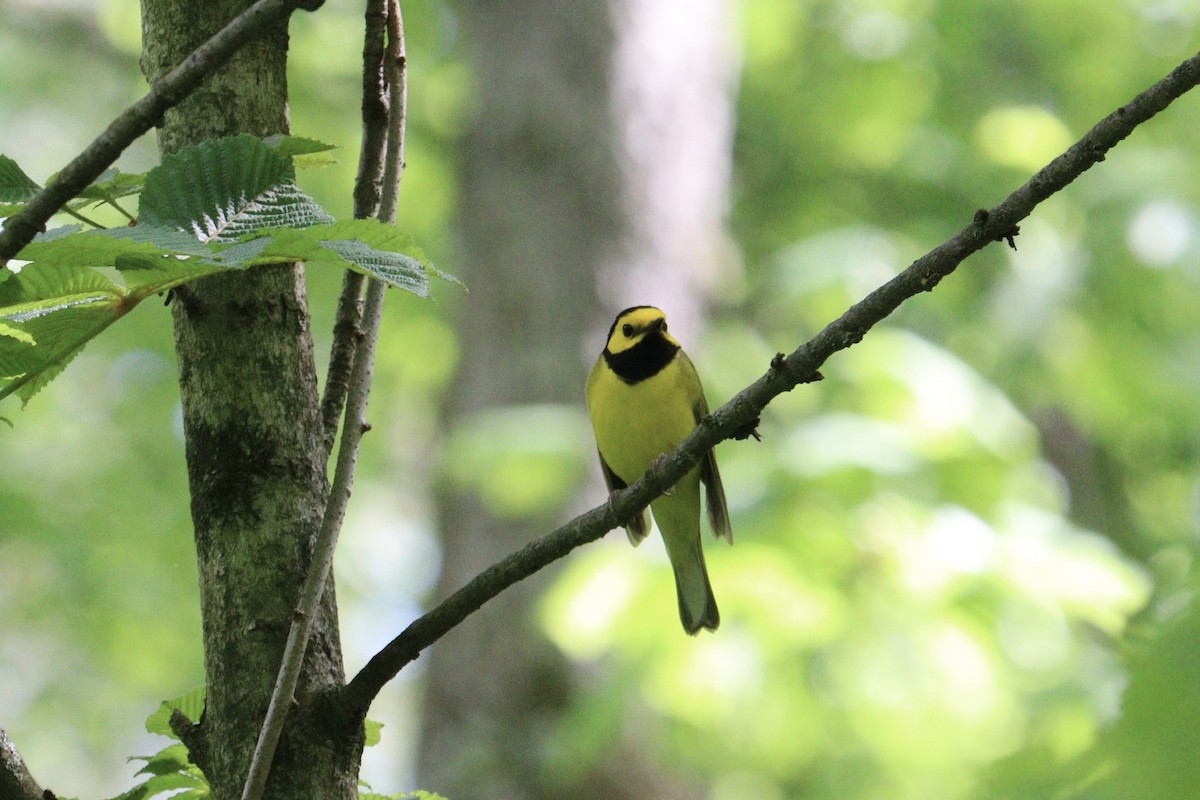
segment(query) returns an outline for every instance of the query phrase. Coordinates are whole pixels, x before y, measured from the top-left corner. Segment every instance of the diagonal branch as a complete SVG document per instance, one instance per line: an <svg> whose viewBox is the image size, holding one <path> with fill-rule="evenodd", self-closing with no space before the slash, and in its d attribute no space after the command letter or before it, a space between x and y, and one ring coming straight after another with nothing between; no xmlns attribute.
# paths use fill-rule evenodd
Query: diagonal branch
<svg viewBox="0 0 1200 800"><path fill-rule="evenodd" d="M44 230L47 222L62 206L93 182L130 144L157 124L168 109L180 103L248 41L270 26L278 23L299 8L313 11L320 7L324 0L259 0L192 53L165 77L153 85L149 92L123 112L17 214L7 220L0 234L0 267Z"/></svg>
<svg viewBox="0 0 1200 800"><path fill-rule="evenodd" d="M1200 83L1200 53L1180 65L1172 73L1096 124L1085 136L992 210L981 210L962 230L864 298L790 355L778 354L765 374L708 417L677 448L630 487L614 495L609 502L583 514L486 569L428 613L419 618L376 654L347 685L343 697L350 707L364 714L378 692L406 665L491 598L582 545L595 540L636 514L680 479L717 443L732 438L742 437L770 401L800 384L817 378L819 368L832 355L859 342L872 327L892 313L905 300L931 289L969 256L991 243L1016 235L1016 227L1038 204L1070 184L1140 125Z"/></svg>

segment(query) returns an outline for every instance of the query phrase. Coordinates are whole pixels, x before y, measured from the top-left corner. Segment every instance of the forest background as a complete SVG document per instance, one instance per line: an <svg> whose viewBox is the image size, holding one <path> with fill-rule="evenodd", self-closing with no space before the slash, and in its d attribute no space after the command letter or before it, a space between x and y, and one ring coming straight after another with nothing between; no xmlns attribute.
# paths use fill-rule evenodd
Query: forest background
<svg viewBox="0 0 1200 800"><path fill-rule="evenodd" d="M762 422L765 440L719 447L738 544L707 549L724 621L719 634L689 640L678 629L670 576L657 541L634 551L615 533L483 611L387 688L370 715L386 724L382 743L368 751L363 776L379 789L430 788L457 800L498 784L545 796L617 760L658 796L899 798L1050 797L1109 763L1118 765L1093 792L1164 797L1195 783L1200 649L1193 599L1200 441L1198 98L1187 96L1023 223L1016 250L993 246L822 369L827 379L775 402ZM1097 121L1196 51L1200 8L1195 2L909 2L745 0L666 20L645 50L613 46L655 3L457 3L405 2L410 62L409 157L398 222L471 291L441 285L433 303L391 293L382 336L368 438L336 570L348 666L352 671L428 604L490 561L602 497L582 396L583 379L614 311L641 301L665 307L718 404L856 300L1004 196ZM157 704L203 682L194 561L169 315L148 304L94 343L25 409L0 407L15 425L0 436L0 719L38 778L64 795L111 796L132 784L130 757L162 747L141 725ZM142 91L136 2L0 2L0 150L43 181ZM358 125L361 8L336 0L291 22L292 130L343 146L336 164L300 173L300 185L341 218L349 215ZM669 139L618 100L634 84L579 65L631 51L648 74L680 47L693 73L706 64L695 152L645 149ZM586 236L539 203L611 191L616 201L578 204L601 219ZM327 337L340 275L308 271L316 333ZM478 200L498 162L530 178L530 196ZM640 159L682 165L672 179L621 199ZM480 690L478 724L462 724L465 686L509 686L526 682L539 697ZM495 732L535 716L537 734L502 760ZM134 172L157 163L153 140L143 139L118 164ZM541 359L548 342L561 352L532 379L505 360ZM496 540L463 535L462 517L488 520ZM538 286L587 284L566 306ZM528 642L486 664L487 641ZM497 157L496 130L512 134ZM523 269L491 265L481 251Z"/></svg>

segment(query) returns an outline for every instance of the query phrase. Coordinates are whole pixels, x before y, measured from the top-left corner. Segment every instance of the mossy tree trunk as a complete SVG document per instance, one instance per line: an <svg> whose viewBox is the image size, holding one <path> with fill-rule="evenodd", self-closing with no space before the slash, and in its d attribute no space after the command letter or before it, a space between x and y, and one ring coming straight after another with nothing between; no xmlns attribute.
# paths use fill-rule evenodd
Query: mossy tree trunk
<svg viewBox="0 0 1200 800"><path fill-rule="evenodd" d="M208 703L202 721L184 738L219 798L238 798L268 702L326 496L326 456L321 441L317 383L303 273L296 265L280 265L203 280L178 291L172 304L200 585ZM316 619L294 705L272 771L268 797L354 798L362 744L360 727L327 700L344 679L332 582ZM286 64L289 37L283 26L247 46L188 100L167 114L159 132L160 148L165 154L205 139L242 133L264 135L288 131ZM249 4L246 0L142 0L145 75L152 83Z"/></svg>

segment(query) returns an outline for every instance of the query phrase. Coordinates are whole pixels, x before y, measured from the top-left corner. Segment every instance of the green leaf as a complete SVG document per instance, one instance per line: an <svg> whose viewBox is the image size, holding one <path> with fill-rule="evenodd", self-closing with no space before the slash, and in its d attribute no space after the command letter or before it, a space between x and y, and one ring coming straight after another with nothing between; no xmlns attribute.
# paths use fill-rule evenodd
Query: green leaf
<svg viewBox="0 0 1200 800"><path fill-rule="evenodd" d="M362 242L353 240L332 240L324 242L326 248L333 251L343 259L355 265L356 270L422 297L427 297L429 293L428 275L418 260L409 256L398 253L376 250Z"/></svg>
<svg viewBox="0 0 1200 800"><path fill-rule="evenodd" d="M356 265L357 270L423 297L428 295L428 273L458 283L455 277L436 269L410 235L378 220L344 220L327 226L317 226L305 230L306 235L320 239L326 248L336 253L340 260Z"/></svg>
<svg viewBox="0 0 1200 800"><path fill-rule="evenodd" d="M298 261L315 262L332 259L337 261L337 266L348 269L354 265L342 260L326 249L319 238L309 233L310 229L283 228L266 231L262 235L224 247L218 246L213 258L231 268ZM324 228L320 225L317 230Z"/></svg>
<svg viewBox="0 0 1200 800"><path fill-rule="evenodd" d="M144 800L149 794L147 786L143 783L136 786L112 799L113 800Z"/></svg>
<svg viewBox="0 0 1200 800"><path fill-rule="evenodd" d="M188 789L195 790L208 789L208 784L206 780L186 773L179 772L154 776L144 784L148 791L147 798L165 792L180 789Z"/></svg>
<svg viewBox="0 0 1200 800"><path fill-rule="evenodd" d="M291 159L256 138L245 135L200 143L165 158L162 164L148 173L142 195L140 224L189 232L201 241L231 242L264 228L302 227L333 222L329 214L297 187Z"/></svg>
<svg viewBox="0 0 1200 800"><path fill-rule="evenodd" d="M16 258L35 263L51 264L62 267L86 267L115 266L118 257L127 254L141 254L163 257L181 252L179 248L166 246L166 239L173 244L190 247L195 254L203 254L208 250L191 237L180 238L178 232L159 229L163 234L162 242L151 241L142 227L117 229L121 234L114 231L80 231L78 226L66 226L41 234L17 254ZM127 231L138 231L142 236L123 233Z"/></svg>
<svg viewBox="0 0 1200 800"><path fill-rule="evenodd" d="M185 254L208 258L212 256L212 249L206 242L200 239L191 231L156 223L152 220L148 221L144 218L135 226L86 232L90 235L108 237L115 240L136 242L153 245L163 252L177 255Z"/></svg>
<svg viewBox="0 0 1200 800"><path fill-rule="evenodd" d="M268 236L241 241L227 247L219 247L215 257L230 267L297 261L307 262L310 267L333 267L356 270L423 297L428 296L430 272L452 280L456 280L435 270L409 235L374 220L350 220L327 225L319 225L301 229L284 228L264 231Z"/></svg>
<svg viewBox="0 0 1200 800"><path fill-rule="evenodd" d="M264 138L264 144L285 156L292 157L308 155L338 149L338 146L325 143L309 138L278 134Z"/></svg>
<svg viewBox="0 0 1200 800"><path fill-rule="evenodd" d="M187 718L198 723L203 713L205 705L206 686L199 686L173 699L162 702L157 710L146 719L146 729L149 733L161 735L176 739L178 738L170 726L169 720L174 709L178 708Z"/></svg>
<svg viewBox="0 0 1200 800"><path fill-rule="evenodd" d="M18 327L13 326L0 321L0 336L7 336L25 344L32 345L36 343L33 337L26 331Z"/></svg>
<svg viewBox="0 0 1200 800"><path fill-rule="evenodd" d="M141 217L136 226L94 231L66 225L40 235L16 256L28 263L18 280L0 271L0 326L0 398L16 392L26 401L68 363L86 342L147 297L214 273L265 264L293 262L355 270L423 297L429 294L429 274L456 280L436 270L410 236L373 219L337 222L295 185L292 159L328 151L332 146L301 137L272 137L267 140L243 136L205 142L174 154L144 176L108 171L80 194L76 208L95 202L110 202L141 190ZM37 186L9 160L5 166L17 202ZM115 267L124 285L119 285L94 270Z"/></svg>
<svg viewBox="0 0 1200 800"><path fill-rule="evenodd" d="M338 160L327 154L339 147L332 145L308 138L287 136L279 134L264 138L265 143L282 154L291 157L294 165L299 168L315 168L336 164Z"/></svg>
<svg viewBox="0 0 1200 800"><path fill-rule="evenodd" d="M147 764L136 774L159 775L169 774L184 770L191 766L186 745L180 744L170 745L152 756L134 756L128 760L144 760Z"/></svg>
<svg viewBox="0 0 1200 800"><path fill-rule="evenodd" d="M24 204L34 197L41 187L24 173L14 160L4 155L0 155L0 202L8 204Z"/></svg>
<svg viewBox="0 0 1200 800"><path fill-rule="evenodd" d="M422 250L410 235L396 228L392 225L369 219L354 219L336 222L330 225L313 228L312 233L323 240L345 239L360 241L373 249L404 254L416 259L423 266L436 272Z"/></svg>
<svg viewBox="0 0 1200 800"><path fill-rule="evenodd" d="M128 302L130 309L144 298L197 278L223 271L227 266L214 258L210 247L181 231L160 227L140 226L100 231L80 231L78 225L58 228L41 235L17 254L19 259L56 267L114 267L122 272L130 296Z"/></svg>
<svg viewBox="0 0 1200 800"><path fill-rule="evenodd" d="M381 740L381 732L384 725L383 723L369 719L364 720L365 741L364 743L367 748L378 744Z"/></svg>
<svg viewBox="0 0 1200 800"><path fill-rule="evenodd" d="M0 321L21 331L35 343L32 347L20 337L0 337L0 399L16 392L25 402L70 362L86 343L127 311L127 291L98 272L31 263L0 285Z"/></svg>
<svg viewBox="0 0 1200 800"><path fill-rule="evenodd" d="M172 797L210 797L210 787L204 775L189 759L186 747L180 743L168 747L153 756L135 756L128 760L144 760L148 764L136 774L152 776L147 780L120 796L116 800L133 800L179 790L188 790Z"/></svg>
<svg viewBox="0 0 1200 800"><path fill-rule="evenodd" d="M118 199L140 193L143 189L146 175L138 173L123 173L114 168L110 168L77 195L68 205L73 209L77 210L101 203L115 204Z"/></svg>

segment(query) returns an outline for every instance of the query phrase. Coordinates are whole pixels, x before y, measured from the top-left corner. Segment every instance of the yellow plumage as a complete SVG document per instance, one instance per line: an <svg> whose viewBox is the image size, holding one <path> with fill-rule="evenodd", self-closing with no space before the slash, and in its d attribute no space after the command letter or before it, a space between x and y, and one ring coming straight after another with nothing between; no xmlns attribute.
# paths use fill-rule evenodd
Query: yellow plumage
<svg viewBox="0 0 1200 800"><path fill-rule="evenodd" d="M689 358L668 332L664 313L655 307L637 306L621 312L612 325L605 348L587 380L587 398L605 479L610 491L624 488L639 479L656 458L673 450L709 411L700 380ZM653 501L650 508L661 532L675 575L681 620L689 635L703 628L715 630L719 624L719 615L706 570L700 536L700 485L705 484L708 514L714 535L732 539L724 495L714 455L711 451L669 493ZM632 543L637 545L648 533L648 519L644 515L630 522L626 528Z"/></svg>

